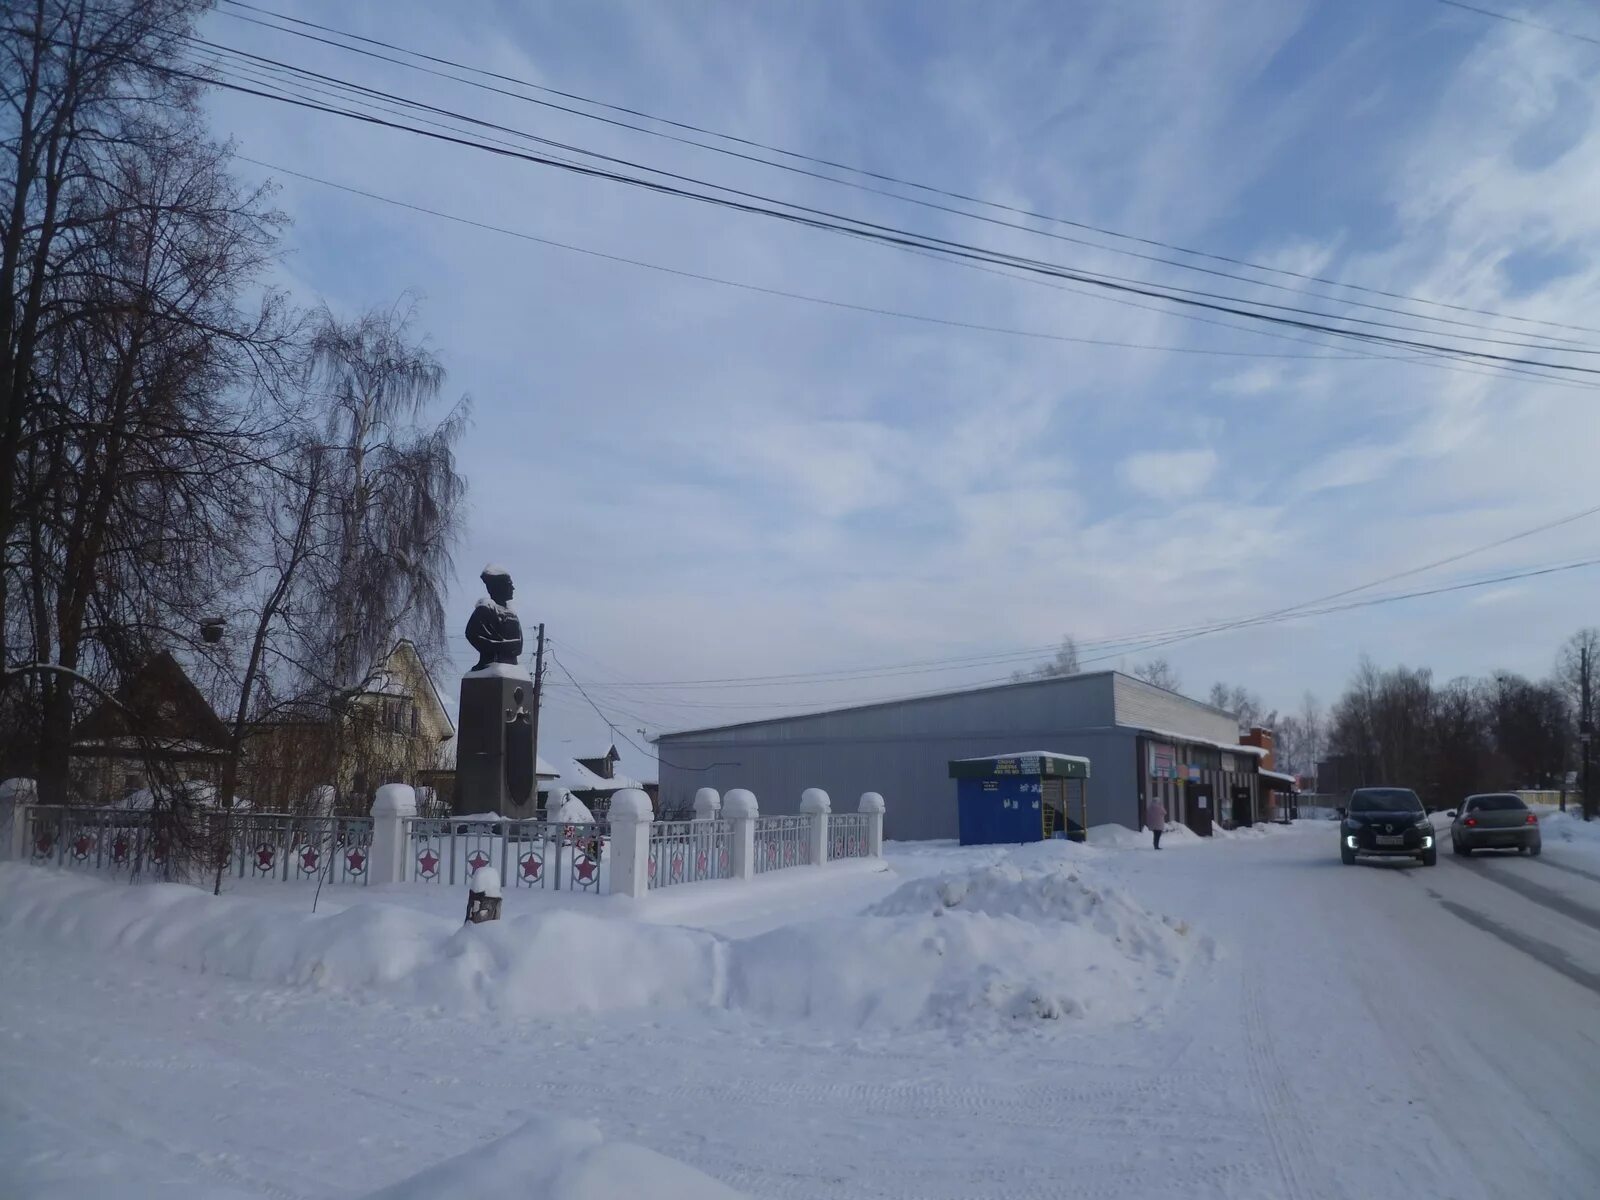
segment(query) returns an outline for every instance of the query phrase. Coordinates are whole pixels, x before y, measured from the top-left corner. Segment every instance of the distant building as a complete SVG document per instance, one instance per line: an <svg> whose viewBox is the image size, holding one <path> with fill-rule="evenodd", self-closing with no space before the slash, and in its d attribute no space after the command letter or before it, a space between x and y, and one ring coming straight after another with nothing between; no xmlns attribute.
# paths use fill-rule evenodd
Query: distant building
<svg viewBox="0 0 1600 1200"><path fill-rule="evenodd" d="M303 805L314 787L337 782L346 810L366 812L377 787L387 782L426 786L447 759L453 768L454 723L414 643L400 640L345 709L339 721L321 697L309 696L251 727L240 790L257 810L291 812Z"/></svg>
<svg viewBox="0 0 1600 1200"><path fill-rule="evenodd" d="M162 651L130 675L109 699L99 702L74 729L71 747L73 788L79 797L91 803L111 804L151 786L150 767L159 764L168 782L217 783L230 743L229 730L173 655Z"/></svg>
<svg viewBox="0 0 1600 1200"><path fill-rule="evenodd" d="M753 790L764 813L796 813L802 789L820 786L832 796L835 811L853 811L862 791L877 791L887 799L886 836L903 839L955 838L958 830L956 790L947 773L949 761L1014 752L1018 747L1091 759L1086 802L1090 825L1113 822L1140 829L1148 800L1160 796L1171 819L1208 833L1214 820L1229 826L1264 819L1270 788L1263 792L1259 761L1271 750L1241 744L1235 715L1116 671L1035 680L661 735L654 740L661 750L661 808L669 811L688 804L699 787Z"/></svg>

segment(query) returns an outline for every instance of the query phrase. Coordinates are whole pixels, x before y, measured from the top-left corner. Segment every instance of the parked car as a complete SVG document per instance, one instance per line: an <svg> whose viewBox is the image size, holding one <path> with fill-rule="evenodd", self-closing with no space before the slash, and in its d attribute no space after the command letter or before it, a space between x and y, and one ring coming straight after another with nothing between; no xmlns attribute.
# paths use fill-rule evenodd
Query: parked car
<svg viewBox="0 0 1600 1200"><path fill-rule="evenodd" d="M1358 788L1351 793L1340 824L1340 852L1344 865L1353 865L1359 856L1390 857L1413 857L1426 866L1436 865L1437 859L1434 830L1418 795L1410 789L1387 787Z"/></svg>
<svg viewBox="0 0 1600 1200"><path fill-rule="evenodd" d="M1518 796L1508 793L1492 793L1469 796L1458 810L1452 810L1451 840L1454 853L1465 856L1481 849L1516 849L1520 853L1538 856L1542 849L1541 831L1537 817Z"/></svg>

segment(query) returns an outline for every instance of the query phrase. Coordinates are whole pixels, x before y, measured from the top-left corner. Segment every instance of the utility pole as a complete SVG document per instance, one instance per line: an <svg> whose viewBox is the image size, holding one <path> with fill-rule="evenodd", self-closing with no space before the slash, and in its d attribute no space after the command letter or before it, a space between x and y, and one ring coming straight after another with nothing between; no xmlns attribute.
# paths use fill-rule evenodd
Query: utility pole
<svg viewBox="0 0 1600 1200"><path fill-rule="evenodd" d="M1580 728L1581 770L1582 808L1585 821L1594 820L1594 804L1591 788L1590 768L1593 731L1593 708L1591 690L1591 660L1589 648L1586 644L1580 651Z"/></svg>
<svg viewBox="0 0 1600 1200"><path fill-rule="evenodd" d="M545 627L542 621L537 628L533 690L530 719L533 749L534 797L537 802L538 784L538 771L539 725L544 667Z"/></svg>

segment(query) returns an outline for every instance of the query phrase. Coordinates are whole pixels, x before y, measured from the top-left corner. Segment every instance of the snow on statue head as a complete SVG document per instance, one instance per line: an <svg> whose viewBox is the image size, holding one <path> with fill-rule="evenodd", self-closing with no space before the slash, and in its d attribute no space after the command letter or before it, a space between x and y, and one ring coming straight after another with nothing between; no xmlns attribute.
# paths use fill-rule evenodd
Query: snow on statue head
<svg viewBox="0 0 1600 1200"><path fill-rule="evenodd" d="M479 653L479 660L472 670L481 670L495 663L515 665L522 650L522 632L519 619L509 607L514 591L513 582L508 570L492 562L483 569L481 577L489 594L488 598L479 600L466 626L466 639Z"/></svg>

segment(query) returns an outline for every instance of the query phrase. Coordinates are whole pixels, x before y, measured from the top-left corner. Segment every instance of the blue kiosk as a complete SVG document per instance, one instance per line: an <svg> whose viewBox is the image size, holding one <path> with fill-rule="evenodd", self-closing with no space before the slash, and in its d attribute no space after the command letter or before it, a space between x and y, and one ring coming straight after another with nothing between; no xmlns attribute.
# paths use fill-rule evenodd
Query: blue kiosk
<svg viewBox="0 0 1600 1200"><path fill-rule="evenodd" d="M957 781L959 836L961 845L1034 842L1060 836L1084 842L1088 825L1086 795L1091 760L1084 757L1039 751L949 761L949 777Z"/></svg>

